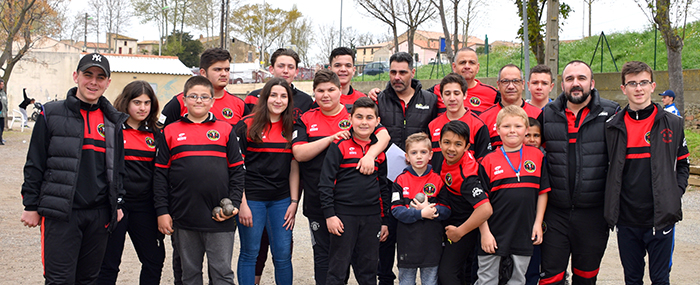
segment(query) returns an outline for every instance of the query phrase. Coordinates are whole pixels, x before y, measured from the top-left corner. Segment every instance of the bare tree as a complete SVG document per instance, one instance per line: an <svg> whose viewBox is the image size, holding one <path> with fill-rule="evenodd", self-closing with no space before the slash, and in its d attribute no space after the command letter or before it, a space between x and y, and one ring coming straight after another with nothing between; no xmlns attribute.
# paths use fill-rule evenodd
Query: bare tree
<svg viewBox="0 0 700 285"><path fill-rule="evenodd" d="M2 49L0 56L0 68L3 72L2 78L5 82L5 89L9 84L9 80L14 67L27 53L32 46L43 36L57 33L56 29L61 30L61 22L58 16L57 10L63 1L59 0L14 0L0 2L0 45Z"/></svg>
<svg viewBox="0 0 700 285"><path fill-rule="evenodd" d="M467 46L469 38L468 37L473 30L479 19L483 18L483 14L482 11L486 11L489 4L489 2L485 0L464 0L467 2L463 6L462 12L461 14L465 17L459 17L462 23L463 30L462 35L462 40L463 46Z"/></svg>
<svg viewBox="0 0 700 285"><path fill-rule="evenodd" d="M219 29L221 12L220 11L221 6L220 4L221 0L202 0L193 2L192 11L198 11L198 13L189 13L186 20L186 24L200 30L204 31L207 38L214 37ZM238 4L234 4L232 6L234 7ZM212 46L206 46L207 48Z"/></svg>
<svg viewBox="0 0 700 285"><path fill-rule="evenodd" d="M167 8L168 6L168 0L132 0L132 5L134 9L135 15L141 19L141 23L143 24L151 22L155 22L159 29L159 37L160 45L163 45L163 40L167 34L169 17L171 14Z"/></svg>
<svg viewBox="0 0 700 285"><path fill-rule="evenodd" d="M588 34L589 38L592 34L591 35L592 11L592 4L597 0L583 0L586 5L587 3L588 9L588 31L589 32Z"/></svg>
<svg viewBox="0 0 700 285"><path fill-rule="evenodd" d="M289 28L290 38L289 42L297 47L298 53L302 62L303 62L306 67L311 67L311 62L309 52L311 43L314 43L315 41L313 30L313 25L310 19L305 17L299 19Z"/></svg>
<svg viewBox="0 0 700 285"><path fill-rule="evenodd" d="M682 59L682 52L684 45L686 23L692 0L680 0L676 1L666 0L635 0L650 21L660 32L666 44L667 54L668 73L670 89L674 91L676 95L675 103L682 117L684 113L684 89Z"/></svg>
<svg viewBox="0 0 700 285"><path fill-rule="evenodd" d="M442 26L446 44L446 49L445 51L448 58L453 58L452 40L447 22L445 10L444 5L444 0L431 0L431 3L436 7L439 14ZM454 36L455 44L455 50L459 49L458 48L457 29L458 21L455 20L455 32ZM456 7L458 6L459 0L453 0L455 3L455 11L457 10Z"/></svg>
<svg viewBox="0 0 700 285"><path fill-rule="evenodd" d="M389 25L393 34L394 48L394 52L398 52L399 48L397 28L397 23L398 17L397 6L395 2L405 0L356 0L356 3L359 5L365 10L373 17Z"/></svg>
<svg viewBox="0 0 700 285"><path fill-rule="evenodd" d="M58 34L52 36L56 37L62 40L71 40L71 45L78 41L82 38L84 29L84 16L85 12L79 11L72 15L68 15L66 10L64 15L59 16L60 26L63 28L58 31Z"/></svg>
<svg viewBox="0 0 700 285"><path fill-rule="evenodd" d="M111 34L118 35L120 31L124 31L129 26L132 13L130 10L130 6L125 3L121 0L92 0L92 3L97 3L104 6L103 13L100 20L105 27L107 33ZM107 37L108 46L110 52L113 52L112 44L114 40Z"/></svg>
<svg viewBox="0 0 700 285"><path fill-rule="evenodd" d="M291 24L295 23L302 15L295 7L288 11L278 8L272 8L268 2L264 5L260 4L247 4L233 11L230 19L234 24L232 30L249 42L257 46L261 47L261 58L265 57L264 51L265 51L282 36L286 33Z"/></svg>
<svg viewBox="0 0 700 285"><path fill-rule="evenodd" d="M339 38L339 32L334 24L326 24L318 26L318 33L319 37L316 41L316 44L321 48L316 56L316 60L319 62L326 62L328 57L333 49L337 47L335 40Z"/></svg>
<svg viewBox="0 0 700 285"><path fill-rule="evenodd" d="M427 0L404 0L398 5L400 13L397 20L408 27L407 35L408 53L413 56L414 52L414 45L413 47L415 33L419 26L423 23L432 18L436 11Z"/></svg>

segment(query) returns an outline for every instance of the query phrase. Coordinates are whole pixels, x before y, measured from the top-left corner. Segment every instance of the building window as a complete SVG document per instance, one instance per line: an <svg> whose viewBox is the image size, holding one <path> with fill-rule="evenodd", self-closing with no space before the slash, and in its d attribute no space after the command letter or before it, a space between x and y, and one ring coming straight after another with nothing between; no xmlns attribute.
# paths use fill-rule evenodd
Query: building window
<svg viewBox="0 0 700 285"><path fill-rule="evenodd" d="M156 94L157 96L158 92L158 84L156 83L150 83L149 81L149 84L152 88Z"/></svg>
<svg viewBox="0 0 700 285"><path fill-rule="evenodd" d="M366 49L363 49L363 55L366 55Z"/></svg>
<svg viewBox="0 0 700 285"><path fill-rule="evenodd" d="M124 46L127 46L127 41L124 41Z"/></svg>
<svg viewBox="0 0 700 285"><path fill-rule="evenodd" d="M118 54L122 54L122 47L119 47L118 52Z"/></svg>

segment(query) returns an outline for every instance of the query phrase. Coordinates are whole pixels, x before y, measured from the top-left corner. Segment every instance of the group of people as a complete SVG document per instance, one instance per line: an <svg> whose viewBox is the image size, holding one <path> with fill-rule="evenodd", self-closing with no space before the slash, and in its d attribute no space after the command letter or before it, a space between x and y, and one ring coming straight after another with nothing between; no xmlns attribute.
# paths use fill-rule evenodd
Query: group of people
<svg viewBox="0 0 700 285"><path fill-rule="evenodd" d="M158 125L158 100L147 81L135 81L127 85L112 106L103 95L111 80L108 59L100 54L84 55L72 77L78 86L69 90L65 100L46 104L34 128L24 171L22 222L28 227L41 226L44 275L47 284L85 283L115 284L127 231L142 264L140 283L159 284L165 255L164 235L172 236L175 284L202 284L205 253L210 284L235 284L232 267L234 234L237 228L241 237L236 276L240 284L258 284L269 246L277 284L293 284L292 233L300 200L309 223L316 284L346 284L351 265L358 284L394 284L394 261L398 260L399 284L415 284L418 270L424 284L564 284L570 259L573 284L595 284L611 228L616 227L626 284L642 284L645 254L649 253L651 282L668 284L675 223L681 219L681 198L687 185L689 167L682 120L650 100L656 86L650 66L636 60L623 65L621 90L630 100L625 108L598 95L590 66L580 60L567 63L562 75L562 94L552 100L547 96L556 84L550 68L535 65L526 81L519 66L508 64L499 71L496 89L474 78L480 69L476 52L466 47L455 54L451 73L426 91L415 76L412 56L402 51L391 56L388 86L364 94L351 87L356 53L344 46L331 51L328 68L316 72L313 82L314 99L292 85L300 59L294 51L280 48L271 55L269 70L275 77L242 100L227 92L231 56L225 49L207 49L200 59L200 75L189 78L182 91L165 105ZM387 150L392 144L405 152L406 168L393 181L387 178ZM528 103L521 97L526 84L533 97Z"/></svg>
<svg viewBox="0 0 700 285"><path fill-rule="evenodd" d="M5 145L5 141L3 138L3 133L8 122L7 119L9 116L8 99L7 94L5 91L5 83L3 79L0 79L0 145ZM19 110L22 116L22 126L29 129L28 121L28 117L26 109L29 104L34 104L35 102L34 98L29 98L26 93L26 88L23 88L23 101L19 105Z"/></svg>

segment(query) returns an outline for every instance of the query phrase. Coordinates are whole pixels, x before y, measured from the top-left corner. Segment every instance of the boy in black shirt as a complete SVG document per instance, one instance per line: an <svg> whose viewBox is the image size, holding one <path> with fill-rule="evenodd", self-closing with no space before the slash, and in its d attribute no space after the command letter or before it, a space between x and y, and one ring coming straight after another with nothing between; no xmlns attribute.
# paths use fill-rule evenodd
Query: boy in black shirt
<svg viewBox="0 0 700 285"><path fill-rule="evenodd" d="M380 153L375 162L375 172L366 176L356 169L357 163L377 140L374 131L379 122L377 105L370 98L359 98L353 105L350 118L352 129L349 139L342 139L332 143L328 149L321 172L319 187L321 205L328 229L331 234L329 253L329 266L326 284L344 284L348 266L352 263L356 279L359 284L376 284L376 272L378 264L379 236L386 236L387 228L382 218L388 213L390 194L386 181L386 159L384 153Z"/></svg>

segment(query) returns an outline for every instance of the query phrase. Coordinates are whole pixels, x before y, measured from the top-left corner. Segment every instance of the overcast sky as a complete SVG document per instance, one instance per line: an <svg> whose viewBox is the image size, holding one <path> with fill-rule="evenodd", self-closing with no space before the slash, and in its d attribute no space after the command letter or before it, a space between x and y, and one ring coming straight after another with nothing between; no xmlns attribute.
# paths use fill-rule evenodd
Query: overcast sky
<svg viewBox="0 0 700 285"><path fill-rule="evenodd" d="M304 16L312 20L314 25L340 25L341 1L343 8L343 27L351 26L358 32L371 32L375 34L388 34L388 26L370 16L353 0L327 0L323 1L297 0L267 0L272 6L290 10L295 3ZM634 0L598 0L593 3L592 35L598 35L602 30L607 34L615 32L635 30L639 31L650 25L648 20ZM487 34L490 42L497 40L516 41L516 35L520 22L514 2L510 0L485 0L490 4L480 8L479 21L473 23L475 27L471 35L483 39ZM560 22L560 40L580 39L584 34L588 35L588 11L581 0L564 0L573 10L568 19ZM156 40L158 36L158 31L154 24L139 24L139 20L135 18L129 30L120 33L142 40ZM442 31L439 16L435 16L435 20L420 27L421 30ZM71 0L69 9L74 12L86 6L87 0ZM263 0L241 0L241 5L248 3L262 3ZM197 37L201 32L193 31L190 33ZM104 32L100 36L100 41L104 42ZM399 33L404 33L405 27L399 29ZM88 41L94 41L94 36Z"/></svg>

